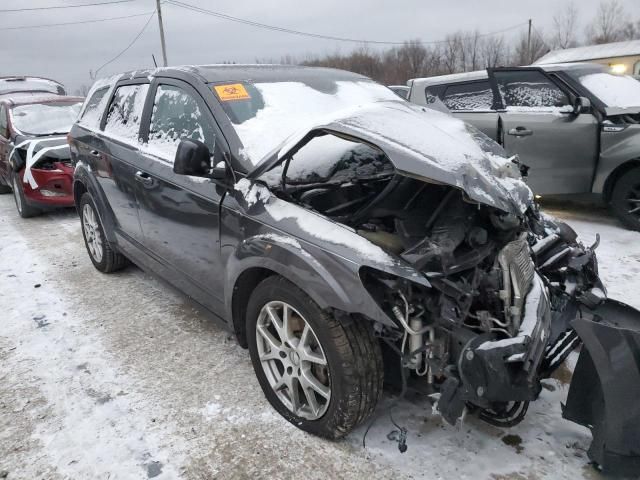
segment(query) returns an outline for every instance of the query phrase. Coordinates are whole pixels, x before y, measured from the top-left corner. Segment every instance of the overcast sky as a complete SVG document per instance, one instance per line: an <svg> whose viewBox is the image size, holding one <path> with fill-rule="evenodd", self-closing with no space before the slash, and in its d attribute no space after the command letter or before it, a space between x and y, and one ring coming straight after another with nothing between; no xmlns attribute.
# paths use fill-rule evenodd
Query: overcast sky
<svg viewBox="0 0 640 480"><path fill-rule="evenodd" d="M395 41L418 38L424 41L440 40L453 31L478 29L481 33L497 31L525 22L531 17L537 29L544 31L550 28L554 13L570 0L451 0L447 1L423 0L409 0L392 2L380 0L330 0L306 2L298 0L221 2L210 0L183 0L188 3L231 15L291 29L350 38ZM133 0L126 3L100 6L40 11L0 13L0 75L27 74L46 76L62 81L71 92L83 84L90 84L89 70L94 70L117 54L129 44L147 21L148 15L125 19L76 25L14 30L5 30L11 27L101 19L151 12L155 9L155 0ZM333 41L301 37L251 27L204 15L167 4L162 7L164 19L169 64L216 63L225 61L246 62L271 59L277 60L288 54L300 57L351 50L358 45ZM100 72L100 76L133 69L153 66L152 53L160 63L161 53L157 20L154 16L144 33L131 49ZM22 8L93 3L107 0L0 0L0 9ZM580 29L594 16L599 0L578 0ZM632 19L640 20L640 0L619 0ZM504 35L518 35L517 29Z"/></svg>

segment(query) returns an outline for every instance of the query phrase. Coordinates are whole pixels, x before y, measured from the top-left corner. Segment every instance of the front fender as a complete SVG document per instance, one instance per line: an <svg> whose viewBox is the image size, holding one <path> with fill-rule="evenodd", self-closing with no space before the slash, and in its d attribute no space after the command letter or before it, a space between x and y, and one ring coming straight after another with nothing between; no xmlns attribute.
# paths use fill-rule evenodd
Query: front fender
<svg viewBox="0 0 640 480"><path fill-rule="evenodd" d="M233 318L233 297L236 284L241 274L252 268L262 268L275 272L300 287L323 309L331 308L350 313L359 313L371 319L392 326L396 326L371 298L358 278L358 264L327 252L313 245L282 234L269 232L257 234L241 242L227 260L225 271L225 286L225 306L228 318Z"/></svg>
<svg viewBox="0 0 640 480"><path fill-rule="evenodd" d="M593 316L580 316L571 323L584 344L573 375L566 404L563 409L563 417L591 429L594 438L587 455L605 471L618 475L637 475L640 470L640 367L640 311L617 301L609 299L592 311Z"/></svg>
<svg viewBox="0 0 640 480"><path fill-rule="evenodd" d="M597 169L595 173L592 191L594 193L607 193L609 187L610 179L615 177L619 167L632 161L640 159L640 125L630 125L621 132L601 132L601 151Z"/></svg>

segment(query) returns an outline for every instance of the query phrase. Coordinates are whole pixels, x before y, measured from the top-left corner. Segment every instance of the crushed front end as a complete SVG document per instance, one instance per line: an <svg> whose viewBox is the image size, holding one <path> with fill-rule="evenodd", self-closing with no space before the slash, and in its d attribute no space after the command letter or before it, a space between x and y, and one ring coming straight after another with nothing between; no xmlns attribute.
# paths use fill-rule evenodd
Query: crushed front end
<svg viewBox="0 0 640 480"><path fill-rule="evenodd" d="M485 162L461 163L449 180L443 167L414 162L416 150L391 142L387 147L394 155L393 165L384 151L373 144L383 137L371 134L365 141L342 135L354 134L342 124L366 125L362 118L331 127L344 130L339 135L323 131L293 149L284 162L261 176L278 197L322 214L350 228L415 273L398 277L373 261L359 268L360 281L389 322L373 323L384 349L386 381L403 388L411 385L436 399L435 407L450 424L470 413L495 426L512 426L524 419L529 403L539 397L542 379L550 376L572 352L582 345L582 352L563 416L591 428L594 438L589 457L605 471L625 471L638 465L640 420L635 402L640 386L640 312L624 305L624 313L612 307L598 274L595 246L583 246L571 228L540 213L529 190L520 180L518 159L497 159L490 151ZM500 148L474 130L469 134L487 149ZM632 397L624 392L626 381L634 382Z"/></svg>

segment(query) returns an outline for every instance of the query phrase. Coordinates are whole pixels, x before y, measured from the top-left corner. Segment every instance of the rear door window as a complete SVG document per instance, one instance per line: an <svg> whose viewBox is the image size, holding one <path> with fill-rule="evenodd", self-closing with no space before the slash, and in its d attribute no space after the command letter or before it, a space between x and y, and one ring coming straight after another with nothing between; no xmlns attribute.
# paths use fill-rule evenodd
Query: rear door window
<svg viewBox="0 0 640 480"><path fill-rule="evenodd" d="M530 70L522 71L501 71L493 72L505 107L544 108L561 107L571 105L569 98L557 85L540 71Z"/></svg>
<svg viewBox="0 0 640 480"><path fill-rule="evenodd" d="M168 161L173 163L179 142L183 139L199 140L208 146L210 152L214 152L216 134L213 119L203 102L197 98L195 94L183 88L172 85L159 85L156 91L149 129L148 144L149 150L154 154Z"/></svg>
<svg viewBox="0 0 640 480"><path fill-rule="evenodd" d="M115 92L109 108L105 125L104 130L111 135L129 143L138 141L142 114L148 88L149 84L139 84L137 85L126 85L118 87Z"/></svg>
<svg viewBox="0 0 640 480"><path fill-rule="evenodd" d="M443 96L443 102L449 109L454 111L467 110L488 110L492 109L493 103L493 95L488 79L482 81L461 83L449 85L446 89Z"/></svg>

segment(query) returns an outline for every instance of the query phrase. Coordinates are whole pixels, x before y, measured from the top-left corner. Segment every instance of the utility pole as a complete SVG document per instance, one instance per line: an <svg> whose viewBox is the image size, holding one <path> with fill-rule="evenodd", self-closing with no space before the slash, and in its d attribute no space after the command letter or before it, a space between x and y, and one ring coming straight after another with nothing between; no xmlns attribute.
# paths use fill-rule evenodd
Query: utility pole
<svg viewBox="0 0 640 480"><path fill-rule="evenodd" d="M527 48L527 57L529 65L532 61L531 48L531 41L532 23L532 19L528 19L528 27Z"/></svg>
<svg viewBox="0 0 640 480"><path fill-rule="evenodd" d="M157 8L157 14L158 18L160 35L163 60L165 68L168 64L167 61L166 48L164 32L160 0L156 0Z"/></svg>

